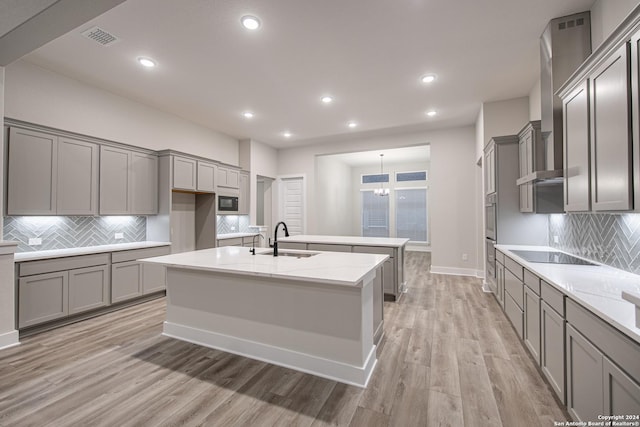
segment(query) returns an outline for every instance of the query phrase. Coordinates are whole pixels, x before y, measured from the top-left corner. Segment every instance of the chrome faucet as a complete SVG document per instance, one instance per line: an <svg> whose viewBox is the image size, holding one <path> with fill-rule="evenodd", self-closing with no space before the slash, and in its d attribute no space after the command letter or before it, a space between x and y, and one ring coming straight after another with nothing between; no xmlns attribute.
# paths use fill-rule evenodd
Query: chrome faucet
<svg viewBox="0 0 640 427"><path fill-rule="evenodd" d="M280 222L276 224L274 231L273 252L273 256L276 257L278 256L278 241L277 243L278 229L281 224L282 225L285 233L285 237L289 237L289 234L288 229L286 225L283 221L280 221Z"/></svg>

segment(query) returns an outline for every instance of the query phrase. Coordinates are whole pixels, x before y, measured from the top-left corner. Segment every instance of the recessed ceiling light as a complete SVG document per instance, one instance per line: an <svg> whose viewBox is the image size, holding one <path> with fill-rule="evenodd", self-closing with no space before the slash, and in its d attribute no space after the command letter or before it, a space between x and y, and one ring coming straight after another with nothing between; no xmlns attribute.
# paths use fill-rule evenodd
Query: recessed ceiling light
<svg viewBox="0 0 640 427"><path fill-rule="evenodd" d="M347 124L347 125L349 128L353 128L357 127L357 123L352 121Z"/></svg>
<svg viewBox="0 0 640 427"><path fill-rule="evenodd" d="M435 110L431 110L426 113L427 116L432 117L436 115L437 115L437 112Z"/></svg>
<svg viewBox="0 0 640 427"><path fill-rule="evenodd" d="M152 68L156 66L156 62L153 60L147 57L138 57L137 59L139 63L140 64L145 67L148 68Z"/></svg>
<svg viewBox="0 0 640 427"><path fill-rule="evenodd" d="M434 82L436 79L436 75L434 74L426 74L421 77L421 82L426 84Z"/></svg>
<svg viewBox="0 0 640 427"><path fill-rule="evenodd" d="M293 135L288 131L285 131L284 133L283 131L283 135L285 138L289 138Z"/></svg>
<svg viewBox="0 0 640 427"><path fill-rule="evenodd" d="M260 26L260 21L257 17L249 15L246 15L241 18L241 22L244 27L249 30L255 30L259 28Z"/></svg>
<svg viewBox="0 0 640 427"><path fill-rule="evenodd" d="M321 100L323 103L328 104L332 102L333 101L333 97L328 95L326 95L322 97Z"/></svg>
<svg viewBox="0 0 640 427"><path fill-rule="evenodd" d="M250 119L254 117L254 114L253 113L249 111L245 111L244 113L243 111L243 116L248 119Z"/></svg>

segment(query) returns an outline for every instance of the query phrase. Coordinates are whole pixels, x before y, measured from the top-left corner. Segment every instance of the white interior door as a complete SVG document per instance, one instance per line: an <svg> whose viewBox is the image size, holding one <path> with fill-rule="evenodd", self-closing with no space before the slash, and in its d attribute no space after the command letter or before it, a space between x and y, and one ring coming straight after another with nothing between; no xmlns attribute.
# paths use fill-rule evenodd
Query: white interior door
<svg viewBox="0 0 640 427"><path fill-rule="evenodd" d="M290 235L295 235L304 234L305 230L305 184L303 175L293 177L283 177L279 178L280 214L278 220L284 221L287 225Z"/></svg>

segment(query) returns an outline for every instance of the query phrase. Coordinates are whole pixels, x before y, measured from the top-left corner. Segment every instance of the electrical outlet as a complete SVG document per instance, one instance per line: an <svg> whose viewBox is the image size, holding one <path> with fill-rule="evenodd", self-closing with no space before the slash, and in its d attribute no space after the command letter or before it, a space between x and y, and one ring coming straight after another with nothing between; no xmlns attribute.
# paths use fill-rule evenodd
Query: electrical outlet
<svg viewBox="0 0 640 427"><path fill-rule="evenodd" d="M468 261L468 254L464 253L462 255L462 260L464 261Z"/></svg>
<svg viewBox="0 0 640 427"><path fill-rule="evenodd" d="M40 238L29 238L28 244L31 246L38 246L42 244L42 239Z"/></svg>
<svg viewBox="0 0 640 427"><path fill-rule="evenodd" d="M115 235L115 239L123 239L124 237L122 232L116 232Z"/></svg>
<svg viewBox="0 0 640 427"><path fill-rule="evenodd" d="M236 227L234 226L229 227L231 228L231 231L235 231L236 229Z"/></svg>
<svg viewBox="0 0 640 427"><path fill-rule="evenodd" d="M554 243L558 244L559 242L559 237L556 235L554 235L553 238Z"/></svg>

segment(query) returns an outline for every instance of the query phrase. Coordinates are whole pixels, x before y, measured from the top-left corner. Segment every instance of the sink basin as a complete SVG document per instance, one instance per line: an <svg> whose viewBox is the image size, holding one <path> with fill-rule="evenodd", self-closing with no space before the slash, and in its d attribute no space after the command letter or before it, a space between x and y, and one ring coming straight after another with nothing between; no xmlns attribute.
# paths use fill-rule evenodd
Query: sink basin
<svg viewBox="0 0 640 427"><path fill-rule="evenodd" d="M292 252L284 251L280 250L279 252L278 250L278 256L292 257L299 258L308 258L312 256L316 255L319 253L301 252ZM273 251L269 251L267 252L263 252L258 255L266 255L273 256Z"/></svg>

